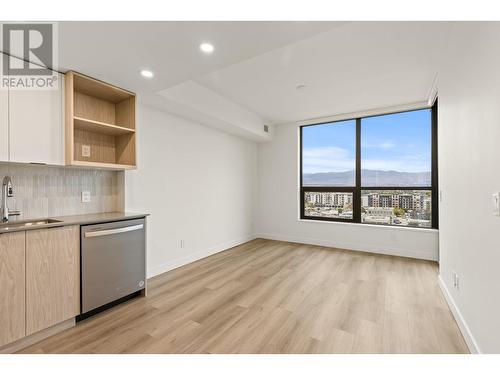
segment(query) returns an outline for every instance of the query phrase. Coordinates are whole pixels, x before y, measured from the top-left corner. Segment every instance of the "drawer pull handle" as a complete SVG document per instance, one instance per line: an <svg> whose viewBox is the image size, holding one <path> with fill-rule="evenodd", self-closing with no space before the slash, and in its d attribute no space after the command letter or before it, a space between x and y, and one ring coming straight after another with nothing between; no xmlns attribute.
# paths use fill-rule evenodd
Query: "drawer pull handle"
<svg viewBox="0 0 500 375"><path fill-rule="evenodd" d="M94 237L106 236L109 235L123 233L143 229L144 225L140 224L141 225L137 225L119 228L106 230L103 230L88 232L85 233L85 238Z"/></svg>

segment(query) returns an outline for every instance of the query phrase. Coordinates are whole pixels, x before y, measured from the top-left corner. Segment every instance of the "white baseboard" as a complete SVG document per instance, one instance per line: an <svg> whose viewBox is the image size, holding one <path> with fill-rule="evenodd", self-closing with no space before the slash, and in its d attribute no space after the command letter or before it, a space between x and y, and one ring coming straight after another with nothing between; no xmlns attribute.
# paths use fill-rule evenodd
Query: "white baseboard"
<svg viewBox="0 0 500 375"><path fill-rule="evenodd" d="M401 248L393 248L389 246L375 246L370 243L366 243L358 242L354 243L342 242L331 240L325 240L321 239L272 234L266 233L260 233L255 236L257 237L266 239L291 242L336 248L349 250L366 252L389 255L406 257L427 260L438 261L438 255L435 251L429 252L419 252Z"/></svg>
<svg viewBox="0 0 500 375"><path fill-rule="evenodd" d="M212 246L208 248L194 252L182 257L178 258L172 260L153 267L148 267L147 273L147 277L150 278L171 270L185 265L217 253L239 245L254 239L257 237L253 235L249 235L234 240Z"/></svg>
<svg viewBox="0 0 500 375"><path fill-rule="evenodd" d="M480 354L482 353L474 337L456 304L452 296L443 280L439 274L438 278L438 282L443 294L452 313L465 340L470 352L474 354Z"/></svg>

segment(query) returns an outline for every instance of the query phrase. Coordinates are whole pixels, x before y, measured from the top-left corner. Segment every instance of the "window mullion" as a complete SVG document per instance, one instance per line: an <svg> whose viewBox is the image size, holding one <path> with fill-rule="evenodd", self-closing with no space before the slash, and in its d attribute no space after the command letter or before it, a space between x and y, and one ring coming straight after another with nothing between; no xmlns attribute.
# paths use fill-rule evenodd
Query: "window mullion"
<svg viewBox="0 0 500 375"><path fill-rule="evenodd" d="M354 222L361 223L361 119L357 117L356 122L356 145L355 182L355 188L353 200L353 216Z"/></svg>

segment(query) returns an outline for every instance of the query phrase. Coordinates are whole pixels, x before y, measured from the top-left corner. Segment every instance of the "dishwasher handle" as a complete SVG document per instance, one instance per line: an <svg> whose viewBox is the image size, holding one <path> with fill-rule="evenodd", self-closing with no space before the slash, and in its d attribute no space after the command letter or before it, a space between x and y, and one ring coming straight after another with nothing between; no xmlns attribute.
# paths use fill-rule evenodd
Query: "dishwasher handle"
<svg viewBox="0 0 500 375"><path fill-rule="evenodd" d="M85 238L93 237L97 237L110 235L128 232L139 230L144 228L144 224L138 224L140 225L135 225L106 230L91 231L84 234Z"/></svg>

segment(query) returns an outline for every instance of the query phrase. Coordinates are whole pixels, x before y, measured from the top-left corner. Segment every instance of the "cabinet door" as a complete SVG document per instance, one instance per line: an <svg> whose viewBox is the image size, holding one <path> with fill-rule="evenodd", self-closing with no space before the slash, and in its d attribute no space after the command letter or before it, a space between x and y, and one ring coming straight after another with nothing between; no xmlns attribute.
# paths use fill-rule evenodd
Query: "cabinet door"
<svg viewBox="0 0 500 375"><path fill-rule="evenodd" d="M63 117L63 82L65 77L57 72L57 79L55 83L57 90L23 89L9 89L9 118L10 140L10 161L25 163L42 163L56 165L64 165L64 140Z"/></svg>
<svg viewBox="0 0 500 375"><path fill-rule="evenodd" d="M0 234L0 346L13 342L25 336L25 232L14 232L16 233Z"/></svg>
<svg viewBox="0 0 500 375"><path fill-rule="evenodd" d="M7 89L0 89L0 161L9 161L9 127L8 104L8 93ZM0 58L2 58L1 53Z"/></svg>
<svg viewBox="0 0 500 375"><path fill-rule="evenodd" d="M26 231L26 331L28 335L74 317L80 313L80 271L79 226L61 227Z"/></svg>

